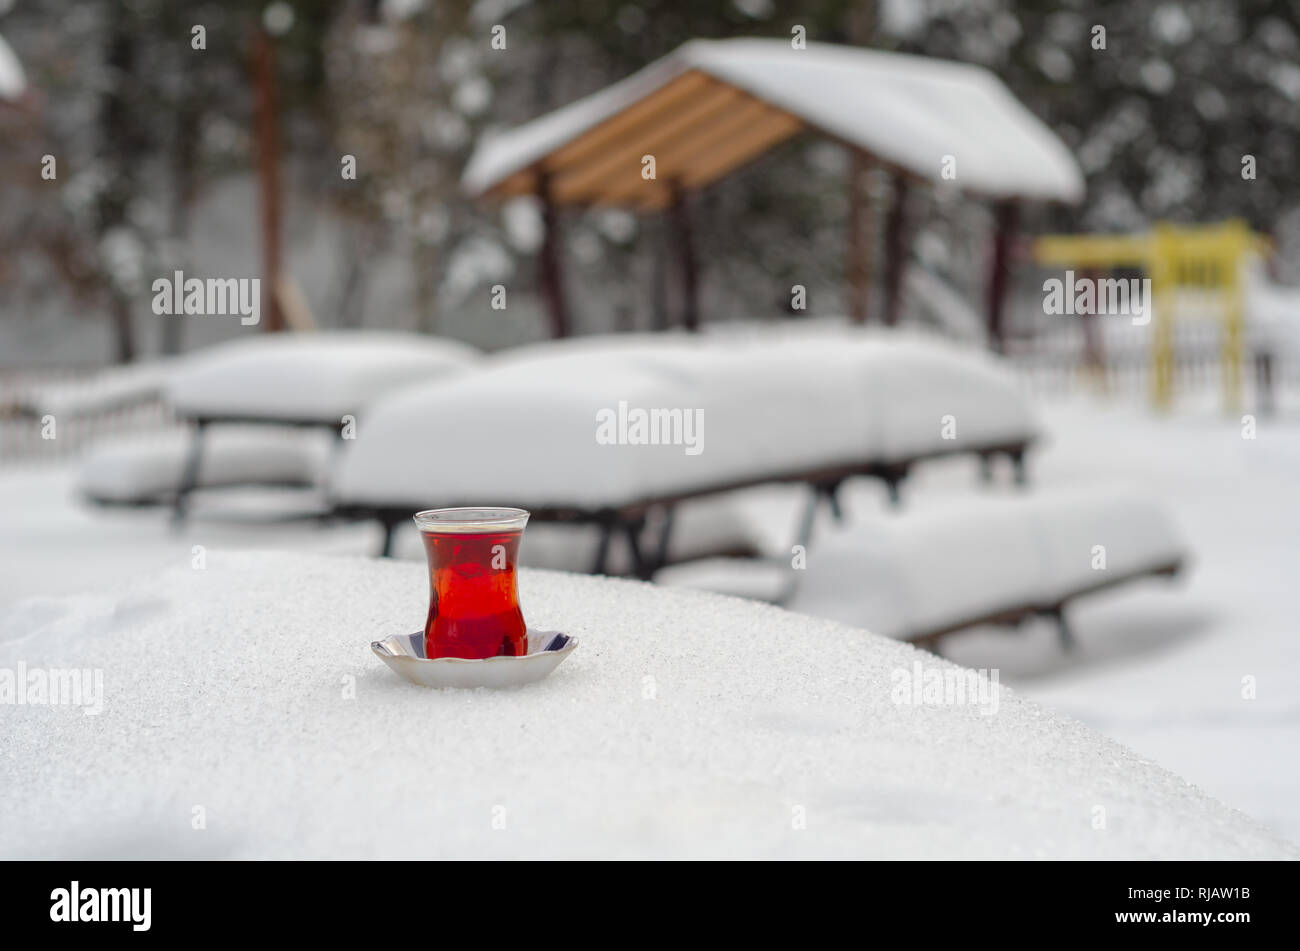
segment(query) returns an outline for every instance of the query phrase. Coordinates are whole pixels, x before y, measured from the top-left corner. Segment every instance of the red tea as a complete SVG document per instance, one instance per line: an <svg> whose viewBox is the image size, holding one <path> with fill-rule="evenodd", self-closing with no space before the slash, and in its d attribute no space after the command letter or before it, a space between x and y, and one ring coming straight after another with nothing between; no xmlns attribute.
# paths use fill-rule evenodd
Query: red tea
<svg viewBox="0 0 1300 951"><path fill-rule="evenodd" d="M519 605L516 582L516 563L523 527L512 529L461 533L446 530L422 531L430 572L430 606L425 631L426 657L450 657L479 659L496 656L520 656L527 653L526 625Z"/></svg>

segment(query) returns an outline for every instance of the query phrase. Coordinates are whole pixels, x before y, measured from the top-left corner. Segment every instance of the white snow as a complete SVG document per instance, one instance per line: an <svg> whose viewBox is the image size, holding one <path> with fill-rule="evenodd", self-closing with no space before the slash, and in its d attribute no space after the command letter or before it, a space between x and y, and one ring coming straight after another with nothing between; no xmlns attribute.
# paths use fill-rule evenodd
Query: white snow
<svg viewBox="0 0 1300 951"><path fill-rule="evenodd" d="M1129 489L1088 487L1003 496L972 495L928 502L902 514L864 512L844 527L828 528L810 549L806 569L796 573L799 585L789 607L865 627L882 634L906 638L1001 611L1033 606L1048 607L1109 579L1166 566L1186 555L1186 549L1159 499Z"/></svg>
<svg viewBox="0 0 1300 951"><path fill-rule="evenodd" d="M89 416L156 399L164 394L173 377L184 364L184 360L177 358L158 358L104 369L86 379L36 385L24 388L13 401L35 416L51 414L61 419Z"/></svg>
<svg viewBox="0 0 1300 951"><path fill-rule="evenodd" d="M356 415L382 393L419 381L442 379L474 366L479 352L460 342L410 333L371 331L331 331L308 333L258 334L206 349L188 360L183 373L177 373L169 392L170 401L181 415L218 417L222 416L338 424L344 415Z"/></svg>
<svg viewBox="0 0 1300 951"><path fill-rule="evenodd" d="M693 40L625 80L510 131L485 138L472 155L462 178L468 192L479 194L537 162L691 70L702 72L802 120L811 128L857 146L924 179L988 195L1076 201L1084 194L1083 172L1066 146L987 69L969 64L821 43L794 50L788 40L750 39ZM955 159L954 175L943 177L944 162Z"/></svg>
<svg viewBox="0 0 1300 951"><path fill-rule="evenodd" d="M118 592L28 603L0 623L0 667L103 671L103 712L89 717L77 706L23 705L6 708L0 760L0 851L7 857L887 857L1296 857L1295 849L1182 780L1086 727L1002 689L983 703L902 703L900 677L957 670L901 643L750 602L603 579L524 570L520 597L531 624L575 634L583 646L546 681L513 691L432 691L403 683L368 653L371 639L417 627L426 608L427 578L421 565L290 554L211 552L204 571L183 563ZM1105 809L1105 829L1093 828L1097 805Z"/></svg>
<svg viewBox="0 0 1300 951"><path fill-rule="evenodd" d="M493 497L526 506L614 507L738 481L798 472L822 466L898 461L915 455L1030 438L1037 429L1013 378L987 355L914 335L850 330L662 337L619 335L536 345L501 354L480 372L442 383L411 387L377 402L344 453L336 486L342 501L378 504L469 504L473 499ZM601 413L619 421L655 411L676 412L682 420L677 442L654 445L627 442L607 445L596 440ZM945 439L945 417L952 416L954 428ZM699 421L698 433L686 428L687 421Z"/></svg>
<svg viewBox="0 0 1300 951"><path fill-rule="evenodd" d="M999 669L1003 685L1079 719L1300 842L1300 759L1288 754L1299 743L1293 686L1300 677L1300 647L1294 628L1295 541L1300 531L1294 488L1300 478L1300 430L1289 420L1300 404L1284 398L1281 419L1261 422L1257 439L1242 439L1239 419L1222 417L1215 392L1200 402L1181 398L1176 414L1154 418L1141 403L1041 403L1038 407L1053 438L1032 456L1030 493L1117 481L1134 482L1167 506L1192 553L1191 569L1175 583L1152 581L1083 597L1069 611L1079 647L1062 653L1051 624L1034 622L1012 634L1001 628L961 633L942 645L947 656L968 667ZM0 628L43 645L59 617L74 621L85 604L100 603L107 612L132 585L182 603L192 590L163 574L170 565L190 570L196 545L218 555L233 548L274 547L303 552L371 554L379 541L374 525L219 523L204 517L235 489L196 498L196 516L177 531L156 513L77 506L71 466L8 466L0 470L0 536L5 539L0 585ZM706 564L693 580L742 590L773 575L778 554L790 575L790 542L805 494L796 487L767 486L718 500L751 514L773 562L736 565L729 579L718 562ZM904 512L919 512L973 495L1015 494L1001 468L992 487L980 485L973 460L960 458L919 467L904 492ZM220 849L187 825L193 803L211 803L206 778L163 803L184 812L178 833L160 825L143 847L114 832L95 838L104 854ZM925 797L925 817L908 797L891 797L877 787L839 805L892 822L913 817L914 827L951 821L943 800ZM816 667L787 681L774 699L785 708L819 709L825 683L839 683ZM887 513L880 484L855 480L843 492L850 525ZM194 572L192 584L209 584L214 628L232 611L243 617L239 594L219 595L224 576ZM424 611L422 594L401 583L410 607L363 617L361 641L391 616ZM612 691L639 691L645 675L655 675L666 700L659 665L631 674L621 665L605 684ZM0 769L15 769L17 748L6 736L12 710L0 708ZM525 580L525 609L537 623L569 617L561 606L547 617ZM807 558L812 567L834 529L823 511ZM654 628L661 637L708 626L672 616ZM816 758L827 741L808 735L807 773L825 776ZM131 607L151 597L146 593L117 611L119 627L128 632L139 622ZM297 606L300 596L268 570L267 587ZM858 599L868 600L883 588L876 577L856 577ZM122 816L114 798L110 822L152 823L147 809ZM231 791L224 811L242 836L240 796ZM208 762L202 734L175 754ZM168 724L159 700L144 707L150 723ZM281 713L306 700L273 692ZM612 609L603 629L624 633L624 619ZM147 797L148 778L129 775L126 785ZM227 720L248 708L232 701L220 706ZM659 576L685 584L690 565ZM584 636L580 655L605 649ZM288 492L264 499L283 512ZM724 699L733 688L714 679L712 690ZM929 775L957 776L944 760ZM321 693L341 689L342 670ZM719 743L699 752L703 769ZM254 670L252 664L229 678L233 685ZM975 773L964 786L980 789L983 773ZM914 734L898 734L900 756ZM74 784L60 763L60 786ZM358 646L358 666L374 660ZM10 827L8 813L0 826L0 843ZM524 559L534 536L534 525L525 538ZM815 625L807 633L839 630ZM221 777L216 760L207 774Z"/></svg>
<svg viewBox="0 0 1300 951"><path fill-rule="evenodd" d="M330 458L332 437L324 432L287 430L258 425L213 427L205 434L198 475L198 486L204 488L237 485L276 484L320 485ZM188 431L168 431L160 433L146 433L104 442L89 451L79 465L78 492L95 501L123 503L153 501L170 497L180 484L192 437Z"/></svg>
<svg viewBox="0 0 1300 951"><path fill-rule="evenodd" d="M27 85L25 75L17 56L4 38L0 35L0 99L15 100L21 96Z"/></svg>

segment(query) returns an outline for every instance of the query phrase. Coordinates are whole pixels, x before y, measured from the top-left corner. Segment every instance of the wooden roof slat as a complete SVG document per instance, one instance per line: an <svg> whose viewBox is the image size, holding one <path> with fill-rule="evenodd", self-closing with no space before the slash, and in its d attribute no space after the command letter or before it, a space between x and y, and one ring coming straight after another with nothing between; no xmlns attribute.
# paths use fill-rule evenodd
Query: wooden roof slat
<svg viewBox="0 0 1300 951"><path fill-rule="evenodd" d="M658 181L631 180L619 189L604 192L594 203L634 203L648 210L662 209L672 201L672 190L662 184L674 180L683 187L696 188L716 180L780 142L800 132L804 125L799 118L769 107L759 100L749 99L729 121L720 124L709 134L680 144L681 154L692 156L689 164L672 155L665 155L657 163Z"/></svg>
<svg viewBox="0 0 1300 951"><path fill-rule="evenodd" d="M733 138L721 146L682 177L682 183L688 187L698 187L723 176L784 140L800 132L805 124L795 116L773 111L769 120Z"/></svg>
<svg viewBox="0 0 1300 951"><path fill-rule="evenodd" d="M711 153L730 139L748 134L757 126L771 121L772 110L763 103L746 97L739 101L716 120L694 129L692 135L678 139L670 145L655 152L657 181L684 180L699 157ZM639 165L625 170L617 170L618 177L599 182L582 194L566 193L570 200L604 201L636 199L648 189L644 187L655 183L641 178Z"/></svg>
<svg viewBox="0 0 1300 951"><path fill-rule="evenodd" d="M662 163L661 155L674 145L714 126L720 121L725 121L732 107L736 106L743 94L729 85L712 81L713 89L699 94L701 99L687 103L664 121L632 130L618 143L611 143L603 155L593 156L593 160L555 175L552 181L557 200L579 199L600 191L600 185L626 175L640 177L642 157L647 154L655 156L657 169Z"/></svg>
<svg viewBox="0 0 1300 951"><path fill-rule="evenodd" d="M569 166L579 164L623 137L636 127L649 123L661 122L666 114L699 94L701 90L715 82L706 74L697 70L690 70L680 75L645 98L631 105L588 130L576 139L554 151L544 161L547 170L558 173Z"/></svg>

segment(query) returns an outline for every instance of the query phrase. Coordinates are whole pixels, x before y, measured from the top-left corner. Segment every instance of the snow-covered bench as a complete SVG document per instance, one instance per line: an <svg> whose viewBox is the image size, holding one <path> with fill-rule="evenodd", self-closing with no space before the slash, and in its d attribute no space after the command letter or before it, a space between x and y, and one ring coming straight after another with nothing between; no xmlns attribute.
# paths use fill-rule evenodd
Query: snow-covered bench
<svg viewBox="0 0 1300 951"><path fill-rule="evenodd" d="M200 465L193 477L193 488L219 488L237 486L319 487L331 451L331 440L317 433L301 432L284 433L265 427L229 426L210 432ZM106 442L91 449L80 466L77 482L79 492L86 500L105 506L141 506L173 503L192 449L187 434L178 430L160 433L147 433Z"/></svg>
<svg viewBox="0 0 1300 951"><path fill-rule="evenodd" d="M685 501L770 482L805 482L833 501L839 484L854 475L876 476L893 490L918 461L954 453L1005 454L1019 467L1037 429L1013 380L988 356L925 337L859 331L809 334L764 334L752 339L710 339L681 335L597 337L533 346L498 356L478 372L434 385L412 386L376 402L341 458L335 488L341 513L377 518L390 533L420 508L466 504L513 504L530 509L535 519L594 523L603 529L594 567L603 571L609 541L616 533L626 537L640 575L650 575L668 550L674 506ZM646 552L642 533L652 510L662 513L652 548Z"/></svg>
<svg viewBox="0 0 1300 951"><path fill-rule="evenodd" d="M315 333L261 334L214 347L188 359L182 371L174 374L167 396L178 417L192 422L194 434L174 497L176 516L183 516L187 495L200 485L207 430L215 424L257 424L317 428L344 434L349 420L359 420L362 410L383 394L414 382L445 378L473 367L481 356L473 347L454 341L410 333L363 331L334 331Z"/></svg>
<svg viewBox="0 0 1300 951"><path fill-rule="evenodd" d="M144 362L106 368L85 379L29 385L22 388L5 404L0 404L0 416L7 412L37 419L49 414L61 420L94 417L161 399L173 375L183 363L182 358L168 357L149 360Z"/></svg>
<svg viewBox="0 0 1300 951"><path fill-rule="evenodd" d="M982 624L1015 624L1034 615L1055 617L1065 647L1073 641L1063 611L1074 598L1144 577L1177 574L1186 560L1186 547L1163 507L1156 500L1123 488L1088 488L1012 497L977 497L892 516L870 519L826 535L808 554L807 563L788 607L867 627L876 632L934 647L945 634Z"/></svg>

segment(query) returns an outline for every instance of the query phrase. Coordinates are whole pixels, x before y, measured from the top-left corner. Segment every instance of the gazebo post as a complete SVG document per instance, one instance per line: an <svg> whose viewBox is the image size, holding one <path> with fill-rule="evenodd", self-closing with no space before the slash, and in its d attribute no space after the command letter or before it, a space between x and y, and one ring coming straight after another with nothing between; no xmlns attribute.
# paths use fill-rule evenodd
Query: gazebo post
<svg viewBox="0 0 1300 951"><path fill-rule="evenodd" d="M871 165L870 156L861 149L850 147L849 154L848 190L849 195L847 254L846 268L848 313L852 322L862 324L867 321L872 277L873 236L870 229L871 211L867 189L867 180Z"/></svg>
<svg viewBox="0 0 1300 951"><path fill-rule="evenodd" d="M897 324L900 314L903 272L905 264L907 228L906 205L910 189L908 180L902 172L896 172L893 177L893 194L885 225L885 259L883 281L885 295L884 322L891 327Z"/></svg>
<svg viewBox="0 0 1300 951"><path fill-rule="evenodd" d="M1004 309L1006 296L1010 281L1010 252L1018 224L1019 206L1014 200L1004 199L995 206L995 229L988 285L987 318L989 341L995 352L1001 353L1005 351Z"/></svg>
<svg viewBox="0 0 1300 951"><path fill-rule="evenodd" d="M669 309L669 284L670 278L668 273L669 237L665 223L658 220L652 232L653 248L651 264L651 275L650 326L652 331L659 332L666 331L670 326Z"/></svg>
<svg viewBox="0 0 1300 951"><path fill-rule="evenodd" d="M550 319L552 338L561 338L569 335L569 324L560 253L560 240L558 211L551 194L549 174L543 170L537 174L537 195L541 203L544 231L538 259L540 284L546 301Z"/></svg>
<svg viewBox="0 0 1300 951"><path fill-rule="evenodd" d="M671 213L679 251L683 292L682 313L684 327L693 332L699 330L698 283L698 272L693 243L690 218L687 206L687 193L678 180L671 183L672 194Z"/></svg>

